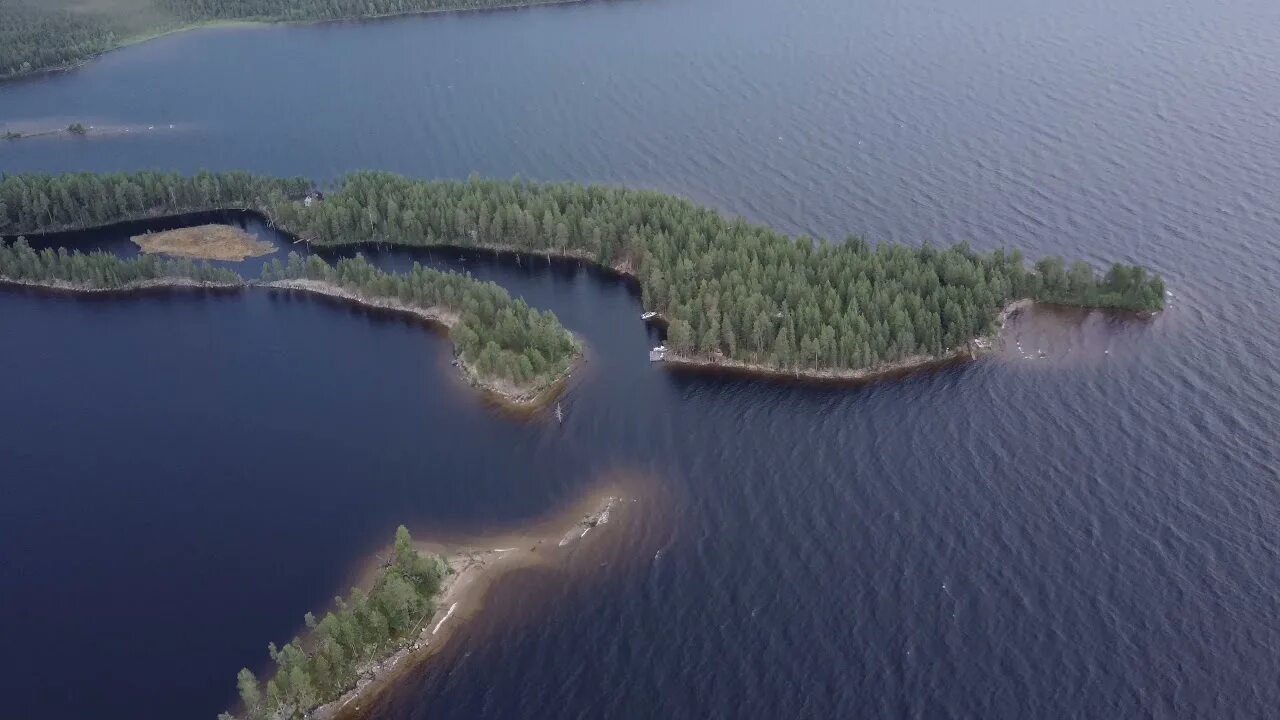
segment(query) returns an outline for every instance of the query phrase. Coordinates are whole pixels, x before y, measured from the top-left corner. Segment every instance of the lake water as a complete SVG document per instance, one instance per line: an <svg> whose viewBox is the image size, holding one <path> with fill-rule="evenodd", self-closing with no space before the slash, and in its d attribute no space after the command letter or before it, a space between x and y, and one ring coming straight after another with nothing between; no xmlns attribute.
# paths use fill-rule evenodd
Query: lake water
<svg viewBox="0 0 1280 720"><path fill-rule="evenodd" d="M623 284L582 269L523 267L441 253L414 257L496 280L585 336L594 352L586 375L565 400L565 424L507 417L479 401L450 374L448 341L415 324L268 292L82 299L9 291L0 294L1 438L0 688L14 717L211 717L230 702L237 668L262 666L267 640L285 641L403 522L423 536L485 532L544 516L601 484L619 483L640 501L597 561L570 574L526 572L501 582L447 650L378 702L374 717L1261 717L1280 704L1280 450L1280 327L1273 308L1280 289L1280 35L1280 5L1260 0L1031 2L630 0L510 12L182 34L109 55L71 74L0 86L0 126L64 126L73 120L132 129L109 136L0 143L0 171L236 168L325 179L366 167L427 177L508 176L607 182L663 189L789 232L1023 248L1028 253L1145 263L1163 273L1175 295L1167 312L1150 324L1086 314L1036 314L1019 331L1027 353L860 388L805 387L667 373L648 364L639 302ZM379 263L403 267L407 254L377 256Z"/></svg>

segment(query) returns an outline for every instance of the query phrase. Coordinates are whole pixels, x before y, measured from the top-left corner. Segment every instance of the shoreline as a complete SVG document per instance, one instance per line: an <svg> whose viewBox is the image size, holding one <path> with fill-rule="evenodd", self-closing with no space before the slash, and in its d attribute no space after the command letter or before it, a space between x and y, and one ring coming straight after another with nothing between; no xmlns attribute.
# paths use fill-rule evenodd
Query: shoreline
<svg viewBox="0 0 1280 720"><path fill-rule="evenodd" d="M256 21L224 20L212 20L187 24L125 38L114 46L69 63L31 70L27 72L0 76L0 86L12 83L37 80L47 76L70 72L80 68L110 53L171 35L201 29L210 29L222 27L259 26L270 24Z"/></svg>
<svg viewBox="0 0 1280 720"><path fill-rule="evenodd" d="M192 289L237 290L249 287L250 283L243 281L236 282L204 281L176 277L160 278L134 282L111 288L98 288L62 281L41 281L19 280L0 276L0 286L20 287L71 294L91 294L100 295L162 289Z"/></svg>
<svg viewBox="0 0 1280 720"><path fill-rule="evenodd" d="M719 356L684 355L668 350L663 361L669 371L716 373L768 379L840 384L859 384L885 378L904 376L975 359L992 353L1010 316L1032 305L1074 307L1105 312L1133 312L1122 308L1070 305L1019 297L1009 302L992 320L995 330L988 334L978 336L940 355L917 355L868 367L848 369L788 368ZM428 245L382 240L345 240L326 244L301 236L286 226L277 224L267 208L238 207L225 210L256 214L275 230L318 253L339 248L369 246L380 249L463 252L477 256L490 255L501 261L523 266L522 258L543 258L549 262L577 263L602 274L623 281L635 295L643 296L638 275L630 260L625 258L606 265L586 251L563 248L536 250L501 244L462 244L446 241ZM568 370L535 391L492 390L491 396L515 410L537 409L556 397L555 386L570 377L583 359L581 351ZM642 322L664 328L670 324L665 308L654 308L654 316ZM470 384L486 389L491 388L475 379L473 369L460 362L459 366ZM179 217L190 212L148 213L149 218ZM1137 312L1138 317L1150 318L1159 314L1159 310ZM348 298L358 302L370 303L360 298ZM393 311L406 308L389 307Z"/></svg>
<svg viewBox="0 0 1280 720"><path fill-rule="evenodd" d="M475 369L460 356L454 355L455 363L467 384L479 390L505 406L515 409L532 411L546 404L558 396L579 366L583 356L581 348L567 369L532 387L519 387L504 381L490 381L480 378ZM437 308L422 308L391 299L368 298L360 294L323 281L300 279L248 283L248 285L273 290L295 291L340 299L364 307L410 315L445 330L446 334L460 321L457 314ZM581 344L575 336L574 342Z"/></svg>
<svg viewBox="0 0 1280 720"><path fill-rule="evenodd" d="M670 370L678 372L712 372L756 378L816 383L846 384L860 384L892 377L901 377L976 359L992 352L1010 318L1037 303L1029 298L1021 298L1008 303L996 317L997 329L991 334L974 338L963 345L941 355L916 355L896 361L863 368L847 369L786 369L762 363L752 363L723 357L715 358L682 355L669 350L663 363Z"/></svg>
<svg viewBox="0 0 1280 720"><path fill-rule="evenodd" d="M489 590L499 579L517 570L549 566L561 560L587 536L588 531L609 524L612 515L622 506L624 497L611 487L573 504L553 521L535 522L532 528L474 538L458 543L415 541L416 550L444 556L451 570L435 599L435 608L429 617L424 617L419 631L391 652L362 670L356 684L336 699L305 714L312 720L351 720L363 716L364 705L392 687L406 675L446 647L459 627L480 609ZM578 516L575 522L567 518Z"/></svg>
<svg viewBox="0 0 1280 720"><path fill-rule="evenodd" d="M99 295L124 294L149 290L181 289L202 290L241 290L252 288L298 292L337 299L360 307L409 315L443 329L447 333L460 320L455 314L434 308L421 308L405 304L396 300L368 298L334 285L314 280L283 280L266 282L241 280L237 282L201 281L178 277L158 278L136 282L110 288L98 288L62 281L32 281L0 277L0 286L19 287L68 294ZM456 366L465 382L505 408L525 412L533 412L557 398L584 361L581 341L574 337L580 350L566 370L531 388L522 388L503 381L488 381L479 377L474 368L455 354Z"/></svg>
<svg viewBox="0 0 1280 720"><path fill-rule="evenodd" d="M849 384L860 384L890 377L904 376L960 362L972 358L972 352L967 346L941 356L926 355L909 357L902 360L866 368L850 369L787 369L765 364L752 363L724 358L707 358L681 355L668 351L666 359L661 362L672 372L703 372L765 379L784 380L812 383Z"/></svg>
<svg viewBox="0 0 1280 720"><path fill-rule="evenodd" d="M1009 318L1015 314L1039 302L1029 298L1020 298L1010 302L998 312L994 321L996 328L991 334L976 337L942 355L918 355L869 367L849 369L783 368L767 364L720 357L682 355L669 350L662 362L666 371L714 374L771 380L827 384L862 384L888 378L907 376L964 362L992 353ZM259 208L224 208L232 211L256 213L272 227L315 251L342 247L381 246L397 249L464 252L493 255L507 262L514 261L518 266L521 257L543 258L550 262L577 262L628 283L638 283L638 277L629 263L621 262L606 266L582 251L559 251L552 249L536 252L503 245L461 245L450 243L426 246L372 241L355 241L329 244L315 242L297 235L285 227L276 225L268 213ZM499 387L479 380L470 366L458 359L457 366L468 384L479 389L505 409L521 412L533 412L554 400L585 359L581 350L567 371L533 390L522 391ZM320 281L290 280L248 284L309 292L345 300L368 307L410 314L449 330L453 322L396 301L373 301ZM665 327L669 322L663 310L656 310L655 317L641 322ZM163 214L149 217L163 218Z"/></svg>
<svg viewBox="0 0 1280 720"><path fill-rule="evenodd" d="M342 23L384 20L403 17L428 16L450 13L476 13L488 11L505 11L544 6L582 4L592 0L534 0L530 2L520 2L518 0L501 5L430 9L355 16L351 17L292 20L282 19L214 19L198 21L125 38L114 46L67 64L41 68L15 74L0 75L0 86L11 83L36 80L42 77L74 71L110 53L136 46L168 36L198 30L234 28L264 28L274 26L291 26L300 27Z"/></svg>
<svg viewBox="0 0 1280 720"><path fill-rule="evenodd" d="M194 216L228 212L253 214L270 227L288 237L295 243L299 241L308 242L297 236L287 229L278 226L268 210L261 207L237 205L218 206L211 205L203 207L187 207L169 210L154 209L119 217L102 223L71 223L23 232L8 232L0 235L0 241L11 242L19 238L25 238L30 241L41 241L49 236L66 234L104 231L135 223L169 220L182 220ZM182 229L190 226L183 224Z"/></svg>

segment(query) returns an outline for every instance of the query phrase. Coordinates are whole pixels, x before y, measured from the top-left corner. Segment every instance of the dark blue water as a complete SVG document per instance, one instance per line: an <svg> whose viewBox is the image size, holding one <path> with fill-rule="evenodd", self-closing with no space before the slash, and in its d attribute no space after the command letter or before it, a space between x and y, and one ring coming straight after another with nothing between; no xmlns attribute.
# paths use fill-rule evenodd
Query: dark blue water
<svg viewBox="0 0 1280 720"><path fill-rule="evenodd" d="M1280 290L1280 159L1280 5L1258 1L1013 2L732 3L727 0L641 0L468 16L184 34L113 54L72 74L0 87L0 123L156 125L166 130L0 144L0 171L236 168L328 178L362 167L433 177L510 176L611 182L669 190L788 231L996 247L1147 264L1164 273L1176 296L1154 324L1126 322L1095 314L1040 319L1025 341L1052 350L1043 362L1012 357L859 389L807 388L662 373L644 361L649 339L627 287L582 270L513 268L472 258L462 265L555 312L592 344L592 368L568 398L565 426L508 418L475 401L449 374L446 341L416 326L268 293L83 300L6 293L0 297L3 468L0 687L20 716L209 717L229 701L234 671L297 630L297 618L335 593L400 521L424 533L486 529L542 516L618 473L630 473L644 514L593 572L519 574L500 584L445 652L381 701L374 717L1265 717L1280 703L1278 392L1280 331L1270 304Z"/></svg>

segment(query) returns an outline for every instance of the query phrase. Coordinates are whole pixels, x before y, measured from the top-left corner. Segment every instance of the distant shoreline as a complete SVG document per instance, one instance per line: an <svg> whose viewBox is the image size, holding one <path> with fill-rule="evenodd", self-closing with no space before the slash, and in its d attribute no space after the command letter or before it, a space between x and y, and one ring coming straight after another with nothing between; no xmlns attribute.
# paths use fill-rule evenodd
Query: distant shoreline
<svg viewBox="0 0 1280 720"><path fill-rule="evenodd" d="M12 82L37 79L41 76L70 72L99 59L109 53L125 49L168 36L191 31L208 29L283 26L305 26L380 20L404 17L425 16L452 13L456 14L514 10L533 7L578 4L588 2L592 0L531 0L524 2L517 0L503 5L415 10L338 18L324 18L295 20L279 19L215 19L192 22L170 28L123 38L114 46L69 63L9 74L0 75L0 86Z"/></svg>

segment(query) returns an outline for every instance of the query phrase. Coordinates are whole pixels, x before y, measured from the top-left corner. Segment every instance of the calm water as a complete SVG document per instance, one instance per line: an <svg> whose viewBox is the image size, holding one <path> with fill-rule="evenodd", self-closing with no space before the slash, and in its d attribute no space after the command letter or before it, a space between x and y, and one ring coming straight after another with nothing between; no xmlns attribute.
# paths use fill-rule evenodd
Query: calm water
<svg viewBox="0 0 1280 720"><path fill-rule="evenodd" d="M477 402L449 374L447 341L412 324L262 292L85 300L8 291L0 295L1 448L0 687L15 717L211 717L229 701L236 668L260 664L267 640L284 641L402 521L424 534L496 529L543 515L621 472L647 501L594 573L517 575L501 585L448 651L379 703L379 720L434 717L1263 717L1280 703L1280 451L1280 331L1272 302L1280 291L1280 116L1280 5L1260 0L1009 1L736 3L728 0L639 0L480 15L184 34L111 55L73 74L0 87L0 124L65 126L71 119L135 129L118 136L0 144L0 170L244 169L329 178L363 167L431 177L512 176L610 182L668 190L788 231L996 247L1147 264L1164 273L1176 295L1168 312L1148 325L1096 315L1043 318L1021 336L1050 358L995 360L902 381L843 390L671 375L648 365L639 303L624 286L586 271L517 268L439 254L419 259L467 268L556 313L595 350L589 373L566 401L566 424L508 419Z"/></svg>

